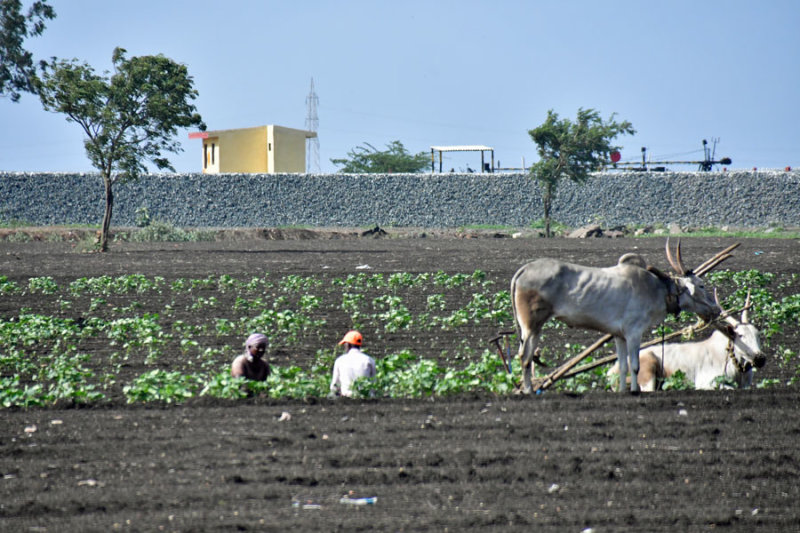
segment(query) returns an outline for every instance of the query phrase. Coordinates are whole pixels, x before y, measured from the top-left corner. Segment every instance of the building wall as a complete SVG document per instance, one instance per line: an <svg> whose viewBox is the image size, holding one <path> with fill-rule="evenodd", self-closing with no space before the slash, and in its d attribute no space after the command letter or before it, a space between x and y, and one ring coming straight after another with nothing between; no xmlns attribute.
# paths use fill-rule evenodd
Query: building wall
<svg viewBox="0 0 800 533"><path fill-rule="evenodd" d="M232 173L284 173L305 172L305 163L306 131L272 125L249 128L211 131L202 143L203 157L201 169L204 174Z"/></svg>
<svg viewBox="0 0 800 533"><path fill-rule="evenodd" d="M298 130L274 125L268 126L268 146L269 172L278 173L283 173L306 172L305 164L306 132L302 130Z"/></svg>
<svg viewBox="0 0 800 533"><path fill-rule="evenodd" d="M219 173L228 173L243 172L250 173L269 173L266 149L267 143L267 127L261 126L250 128L234 129L215 132L219 139Z"/></svg>
<svg viewBox="0 0 800 533"><path fill-rule="evenodd" d="M210 174L214 174L219 173L219 137L210 137L203 140L203 173Z"/></svg>

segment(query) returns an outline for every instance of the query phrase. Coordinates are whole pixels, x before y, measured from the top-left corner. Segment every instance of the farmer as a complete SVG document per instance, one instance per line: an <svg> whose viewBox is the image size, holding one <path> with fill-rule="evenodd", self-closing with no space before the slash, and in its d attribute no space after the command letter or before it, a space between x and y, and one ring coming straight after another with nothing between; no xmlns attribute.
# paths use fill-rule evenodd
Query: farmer
<svg viewBox="0 0 800 533"><path fill-rule="evenodd" d="M330 387L331 394L352 397L353 393L352 384L357 378L373 378L376 374L375 360L361 351L362 339L362 333L351 329L338 344L344 346L345 353L337 358L334 364L332 380Z"/></svg>
<svg viewBox="0 0 800 533"><path fill-rule="evenodd" d="M247 338L245 352L234 359L231 368L231 375L234 377L243 377L250 380L259 381L265 381L271 371L269 364L263 358L268 346L268 339L264 334L256 333L251 335Z"/></svg>

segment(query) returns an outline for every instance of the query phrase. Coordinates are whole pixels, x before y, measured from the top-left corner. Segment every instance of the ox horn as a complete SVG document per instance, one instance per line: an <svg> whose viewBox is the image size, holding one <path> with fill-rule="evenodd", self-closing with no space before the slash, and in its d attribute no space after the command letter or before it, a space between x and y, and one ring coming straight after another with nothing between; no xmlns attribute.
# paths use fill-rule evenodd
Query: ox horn
<svg viewBox="0 0 800 533"><path fill-rule="evenodd" d="M710 271L722 262L732 256L731 251L738 247L742 243L736 243L721 251L697 267L694 271L697 276L701 276Z"/></svg>
<svg viewBox="0 0 800 533"><path fill-rule="evenodd" d="M751 292L748 288L744 309L743 307L741 322L745 324L749 322L749 309L751 305Z"/></svg>
<svg viewBox="0 0 800 533"><path fill-rule="evenodd" d="M736 320L731 315L732 310L725 310L720 303L716 289L714 291L714 301L721 310L719 317L711 322L711 326L725 335L729 339L734 340L735 334ZM723 320L726 324L722 324Z"/></svg>
<svg viewBox="0 0 800 533"><path fill-rule="evenodd" d="M669 238L668 236L665 247L667 259L670 265L674 271L682 276L686 274L686 270L682 263L681 257L680 238L678 241L676 249L676 254L677 260L673 258L669 245Z"/></svg>
<svg viewBox="0 0 800 533"><path fill-rule="evenodd" d="M718 318L730 322L732 321L730 314L730 311L724 309L721 303L718 298L718 293L716 287L714 290L714 300L716 304L722 312L721 313Z"/></svg>

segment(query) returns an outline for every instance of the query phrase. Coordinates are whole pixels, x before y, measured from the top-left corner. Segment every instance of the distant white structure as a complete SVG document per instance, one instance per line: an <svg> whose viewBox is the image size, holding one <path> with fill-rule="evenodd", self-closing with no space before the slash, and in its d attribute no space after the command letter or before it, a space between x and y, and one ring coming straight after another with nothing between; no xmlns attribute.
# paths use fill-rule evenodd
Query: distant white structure
<svg viewBox="0 0 800 533"><path fill-rule="evenodd" d="M305 124L305 130L317 133L319 124L317 112L318 98L314 88L314 82L312 77L310 88L310 92L306 99L307 111L307 116ZM319 151L319 139L316 134L312 137L307 138L306 161L306 172L315 173L320 172Z"/></svg>
<svg viewBox="0 0 800 533"><path fill-rule="evenodd" d="M494 161L494 148L482 145L457 145L455 146L431 146L431 173L435 172L435 155L437 151L439 155L439 172L442 173L442 156L443 152L477 151L481 152L481 161L480 172L494 172L495 168ZM484 152L490 152L491 156L491 164L485 163ZM468 166L468 172L474 172Z"/></svg>

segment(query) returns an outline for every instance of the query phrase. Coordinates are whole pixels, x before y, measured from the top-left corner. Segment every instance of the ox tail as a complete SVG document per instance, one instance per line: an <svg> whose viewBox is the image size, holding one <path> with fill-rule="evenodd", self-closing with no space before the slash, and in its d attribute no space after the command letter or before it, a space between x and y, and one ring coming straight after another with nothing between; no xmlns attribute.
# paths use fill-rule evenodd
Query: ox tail
<svg viewBox="0 0 800 533"><path fill-rule="evenodd" d="M534 344L533 336L529 331L529 335L523 339L522 329L518 316L516 303L517 299L516 291L518 280L525 271L527 267L523 266L516 272L512 278L510 288L510 295L512 310L512 314L514 321L514 328L520 343L521 361L523 365L527 362L533 361L544 367L549 366L539 357L539 353Z"/></svg>

